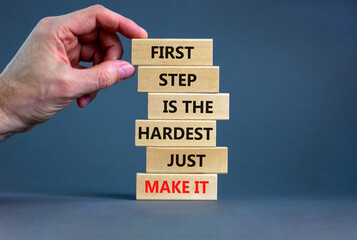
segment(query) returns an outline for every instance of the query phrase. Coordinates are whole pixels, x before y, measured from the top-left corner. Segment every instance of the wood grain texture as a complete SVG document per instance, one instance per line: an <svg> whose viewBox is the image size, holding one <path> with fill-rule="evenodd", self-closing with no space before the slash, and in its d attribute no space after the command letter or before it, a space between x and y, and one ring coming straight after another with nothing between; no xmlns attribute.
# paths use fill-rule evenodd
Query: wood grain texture
<svg viewBox="0 0 357 240"><path fill-rule="evenodd" d="M172 93L168 94L164 93L148 93L148 119L196 119L227 120L229 119L229 94L196 94Z"/></svg>
<svg viewBox="0 0 357 240"><path fill-rule="evenodd" d="M228 171L228 147L203 147L199 148L195 147L186 148L180 147L148 147L146 151L146 172L151 173L211 173L226 174Z"/></svg>
<svg viewBox="0 0 357 240"><path fill-rule="evenodd" d="M138 66L138 92L197 92L204 93L206 92L219 93L219 66Z"/></svg>
<svg viewBox="0 0 357 240"><path fill-rule="evenodd" d="M212 39L132 39L132 65L173 65L177 66L186 65L193 66L202 65L211 66L213 63L213 43Z"/></svg>
<svg viewBox="0 0 357 240"><path fill-rule="evenodd" d="M135 135L135 145L138 146L216 146L216 121L202 120L191 121L187 120L136 120Z"/></svg>
<svg viewBox="0 0 357 240"><path fill-rule="evenodd" d="M149 174L137 173L137 178L136 199L139 200L217 200L217 174Z"/></svg>

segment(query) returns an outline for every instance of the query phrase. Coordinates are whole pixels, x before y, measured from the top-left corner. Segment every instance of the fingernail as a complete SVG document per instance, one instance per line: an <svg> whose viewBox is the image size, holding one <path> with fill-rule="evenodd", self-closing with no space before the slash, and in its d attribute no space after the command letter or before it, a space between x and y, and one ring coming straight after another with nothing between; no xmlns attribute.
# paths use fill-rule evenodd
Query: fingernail
<svg viewBox="0 0 357 240"><path fill-rule="evenodd" d="M83 96L81 99L81 106L84 107L88 105L91 101L91 98L88 96Z"/></svg>
<svg viewBox="0 0 357 240"><path fill-rule="evenodd" d="M119 68L120 80L123 80L128 78L132 76L135 72L135 68L130 64L127 64L123 65Z"/></svg>

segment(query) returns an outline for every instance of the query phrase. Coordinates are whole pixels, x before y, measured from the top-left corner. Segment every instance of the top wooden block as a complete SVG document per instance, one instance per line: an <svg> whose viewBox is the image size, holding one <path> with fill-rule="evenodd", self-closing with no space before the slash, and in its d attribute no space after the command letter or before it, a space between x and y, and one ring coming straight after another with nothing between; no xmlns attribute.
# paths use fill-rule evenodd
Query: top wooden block
<svg viewBox="0 0 357 240"><path fill-rule="evenodd" d="M200 65L213 66L213 43L212 39L132 39L132 65L159 65L164 66L175 65L173 66L187 65L196 66Z"/></svg>

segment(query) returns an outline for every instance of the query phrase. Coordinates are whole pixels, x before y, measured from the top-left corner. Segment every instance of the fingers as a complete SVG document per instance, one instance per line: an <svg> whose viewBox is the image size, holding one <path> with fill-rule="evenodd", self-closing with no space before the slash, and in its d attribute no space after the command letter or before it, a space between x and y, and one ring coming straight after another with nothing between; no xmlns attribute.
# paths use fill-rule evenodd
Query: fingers
<svg viewBox="0 0 357 240"><path fill-rule="evenodd" d="M97 65L101 63L104 55L104 53L100 47L99 47L95 53L93 57L93 65Z"/></svg>
<svg viewBox="0 0 357 240"><path fill-rule="evenodd" d="M96 65L102 61L117 60L121 58L123 54L123 48L120 40L117 34L108 32L104 30L100 30L99 37L99 42L88 43L82 44L80 55L80 61L91 62L93 61L93 65Z"/></svg>
<svg viewBox="0 0 357 240"><path fill-rule="evenodd" d="M80 108L84 108L86 106L91 102L94 100L97 95L98 91L95 91L95 92L88 94L85 95L81 97L77 98L77 104Z"/></svg>
<svg viewBox="0 0 357 240"><path fill-rule="evenodd" d="M81 48L80 57L80 61L87 62L93 62L94 60L98 61L98 60L100 61L102 56L104 55L102 52L101 46L97 43L90 43L86 44L83 44ZM92 64L95 65L97 64Z"/></svg>
<svg viewBox="0 0 357 240"><path fill-rule="evenodd" d="M100 45L97 43L89 43L82 45L80 57L81 61L89 62L93 61L93 65L96 65L103 61L107 61L120 59L122 57L123 51L122 45L120 40L117 34L106 31L102 29L99 31L99 39ZM87 94L81 97L77 98L77 103L80 108L84 108L86 106L92 101L94 100L97 95L98 91L97 91ZM98 37L96 34L98 34L98 30L90 33L86 35L82 36L81 40L85 42L95 41Z"/></svg>
<svg viewBox="0 0 357 240"><path fill-rule="evenodd" d="M66 15L67 19L67 24L72 33L78 36L88 34L92 32L98 28L102 28L107 31L114 33L118 32L128 38L147 38L147 32L131 20L99 5L95 5L85 9L74 12L70 14Z"/></svg>
<svg viewBox="0 0 357 240"><path fill-rule="evenodd" d="M120 81L130 77L135 73L135 69L130 63L120 60L114 60L110 61L106 61L92 67L85 69L71 69L71 78L76 82L75 87L75 91L74 96L78 98L80 97L97 91L108 87Z"/></svg>
<svg viewBox="0 0 357 240"><path fill-rule="evenodd" d="M89 94L87 94L78 98L77 99L77 104L80 108L84 108L86 106L95 99L98 93L98 91L94 91L96 92L93 92ZM82 65L78 65L78 68L81 69L87 69L88 67Z"/></svg>
<svg viewBox="0 0 357 240"><path fill-rule="evenodd" d="M67 52L68 59L70 59L71 66L73 67L77 67L79 63L80 59L81 45L79 44L77 44L72 50Z"/></svg>
<svg viewBox="0 0 357 240"><path fill-rule="evenodd" d="M98 35L99 29L94 29L92 32L79 36L79 42L86 43L92 43L97 41L98 37Z"/></svg>
<svg viewBox="0 0 357 240"><path fill-rule="evenodd" d="M129 38L147 38L147 32L131 20L107 9L99 5L96 5L91 7L63 16L64 24L74 35L78 36L80 48L79 59L75 59L75 64L80 69L72 68L70 76L74 83L71 91L77 99L77 103L79 107L84 107L92 101L96 96L98 91L108 87L120 81L130 77L135 73L135 68L130 64L124 61L118 60L122 57L123 49L120 39L117 32ZM94 66L89 68L83 69L78 65L80 61L91 62L92 60ZM77 53L79 49L75 49L73 52Z"/></svg>
<svg viewBox="0 0 357 240"><path fill-rule="evenodd" d="M122 44L119 37L116 33L112 33L104 30L100 30L99 39L102 48L105 53L105 54L102 61L114 60L121 59L121 58L123 54L123 49Z"/></svg>
<svg viewBox="0 0 357 240"><path fill-rule="evenodd" d="M102 62L105 54L102 49L100 45L97 43L92 43L90 44L86 44L82 45L81 51L80 54L80 61L87 62L93 62L93 65L96 65Z"/></svg>

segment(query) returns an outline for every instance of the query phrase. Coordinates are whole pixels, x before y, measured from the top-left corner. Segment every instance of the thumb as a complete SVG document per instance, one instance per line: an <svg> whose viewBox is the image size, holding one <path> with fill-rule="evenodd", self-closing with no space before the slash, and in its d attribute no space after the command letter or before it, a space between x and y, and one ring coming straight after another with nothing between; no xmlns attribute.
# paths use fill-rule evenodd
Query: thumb
<svg viewBox="0 0 357 240"><path fill-rule="evenodd" d="M75 69L75 74L77 79L81 81L75 94L79 97L102 89L107 88L120 81L128 78L134 75L135 69L131 64L125 61L119 60L114 60L110 61L106 61L92 67L85 69Z"/></svg>

